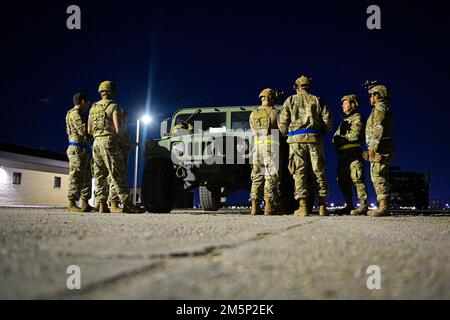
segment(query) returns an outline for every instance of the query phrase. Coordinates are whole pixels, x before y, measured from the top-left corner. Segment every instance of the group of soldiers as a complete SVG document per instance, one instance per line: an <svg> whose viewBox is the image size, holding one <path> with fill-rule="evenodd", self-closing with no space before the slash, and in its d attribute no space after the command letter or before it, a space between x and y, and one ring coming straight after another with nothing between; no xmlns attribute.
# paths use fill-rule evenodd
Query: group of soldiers
<svg viewBox="0 0 450 320"><path fill-rule="evenodd" d="M252 185L250 195L253 215L260 214L260 198L265 200L264 215L281 215L279 199L280 191L280 174L279 149L279 137L273 133L280 132L289 145L288 170L293 176L295 187L294 195L299 204L294 216L307 216L311 213L313 200L311 196L315 189L318 195L319 213L322 217L328 215L327 206L328 188L323 143L323 136L332 130L332 115L327 105L318 97L310 93L312 82L308 76L301 76L295 82L296 95L288 96L280 112L275 107L277 92L269 88L260 93L261 106L252 111L249 120L254 137L255 147L253 152ZM127 111L113 100L117 93L117 86L110 81L103 81L98 90L102 100L90 105L87 94L78 93L73 97L74 107L66 114L66 125L69 143L67 151L70 167L68 201L68 210L72 212L83 212L142 213L143 210L133 205L127 185L128 158L130 150L138 145L130 140L126 124ZM366 124L358 110L360 103L355 94L346 95L342 99L343 118L332 139L338 154L338 182L347 206L334 213L356 215L385 216L390 214L389 165L394 149L391 133L392 117L389 105L389 93L385 85L376 85L369 90L372 112ZM370 161L371 178L379 204L378 209L369 211L364 173L364 160ZM92 175L95 179L95 208L90 206ZM358 208L354 208L352 198L353 183L359 202ZM362 151L365 143L368 151ZM80 208L76 203L80 199Z"/></svg>
<svg viewBox="0 0 450 320"><path fill-rule="evenodd" d="M289 147L288 168L293 177L295 185L295 198L300 205L293 215L304 217L311 213L314 198L310 196L314 189L318 193L319 213L322 217L328 215L327 207L328 187L326 177L326 169L323 144L323 136L332 131L332 115L327 105L318 97L310 93L312 82L308 76L301 76L295 82L294 88L297 94L288 97L280 112L275 107L277 95L276 90L264 89L260 94L261 105L251 113L249 120L254 137L255 147L253 153L252 185L250 196L252 207L251 213L255 215L262 214L259 201L263 198L265 202L264 215L277 215L282 213L277 199L280 193L280 166L278 161L279 139L273 132L280 132L287 140ZM394 147L391 134L392 124L392 115L390 110L388 89L383 85L375 85L368 90L372 111L366 125L358 110L360 103L356 95L352 94L344 96L341 100L343 113L343 118L332 139L338 155L338 168L337 179L346 203L345 208L335 211L336 214L383 216L390 215L389 163L393 155ZM369 161L371 177L379 205L375 210L368 210L367 195L364 173L364 160ZM354 209L352 198L352 184L354 184L360 205ZM367 145L367 151L363 151L363 145Z"/></svg>
<svg viewBox="0 0 450 320"><path fill-rule="evenodd" d="M128 159L131 148L136 147L136 143L130 140L126 124L127 111L114 101L117 91L116 83L105 81L100 84L98 91L102 99L91 106L85 93L76 93L73 99L74 107L67 112L66 119L66 126L69 143L67 151L70 169L69 175L68 210L72 212L131 213L143 213L141 209L133 205L127 184ZM95 179L95 208L90 206L92 175ZM80 208L76 203L80 199Z"/></svg>

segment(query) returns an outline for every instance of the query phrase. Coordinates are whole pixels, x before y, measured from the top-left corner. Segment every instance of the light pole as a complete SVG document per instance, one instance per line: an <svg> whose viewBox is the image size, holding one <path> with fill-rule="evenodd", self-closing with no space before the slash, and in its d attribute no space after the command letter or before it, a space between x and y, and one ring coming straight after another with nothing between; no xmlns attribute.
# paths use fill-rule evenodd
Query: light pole
<svg viewBox="0 0 450 320"><path fill-rule="evenodd" d="M136 144L137 144L135 152L135 157L134 178L134 185L133 200L133 204L136 205L137 201L137 181L138 167L139 153L140 133L140 121L141 119L144 124L147 124L151 122L152 118L148 115L147 114L137 119L136 134Z"/></svg>

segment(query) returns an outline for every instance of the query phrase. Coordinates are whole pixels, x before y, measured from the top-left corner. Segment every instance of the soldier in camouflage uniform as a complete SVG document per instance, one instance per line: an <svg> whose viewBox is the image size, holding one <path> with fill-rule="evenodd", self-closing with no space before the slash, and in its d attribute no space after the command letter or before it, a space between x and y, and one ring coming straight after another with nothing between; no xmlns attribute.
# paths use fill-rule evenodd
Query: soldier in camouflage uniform
<svg viewBox="0 0 450 320"><path fill-rule="evenodd" d="M333 144L335 145L338 155L338 172L337 176L339 186L343 194L346 205L343 209L336 210L334 214L346 214L359 215L366 214L368 209L366 187L364 181L364 167L361 147L362 147L364 139L364 122L361 115L357 110L359 106L359 101L354 94L345 96L341 99L344 117L333 137ZM352 181L355 186L360 205L358 209L354 209L352 198Z"/></svg>
<svg viewBox="0 0 450 320"><path fill-rule="evenodd" d="M278 136L274 135L278 127L277 122L278 112L274 105L276 98L275 91L269 88L263 90L259 95L262 105L252 111L249 120L250 126L254 136L253 167L251 175L252 183L250 197L252 205L251 214L255 215L259 214L259 200L264 192L265 208L264 215L276 215L280 214L275 205L279 191L280 178L279 171L279 145Z"/></svg>
<svg viewBox="0 0 450 320"><path fill-rule="evenodd" d="M120 106L113 101L116 94L116 87L114 83L110 81L105 81L100 84L98 91L103 99L94 104L90 110L88 127L94 138L94 154L93 169L96 182L95 187L96 202L99 202L99 212L110 212L107 204L107 200L109 192L109 187L107 182L108 174L111 178L111 186L116 190L123 207L115 213L137 213L142 211L132 205L127 184L124 179L123 170L123 161L119 144L119 137L121 133L121 121Z"/></svg>
<svg viewBox="0 0 450 320"><path fill-rule="evenodd" d="M310 213L309 194L308 190L314 181L308 181L308 176L312 175L307 168L311 168L314 177L318 184L319 204L319 214L322 216L328 215L326 204L328 193L328 187L326 179L326 171L322 135L332 130L332 117L328 107L317 97L309 93L311 85L311 79L305 76L302 76L295 81L296 95L290 96L285 102L282 110L280 114L279 124L282 134L288 136L287 141L290 147L289 158L289 169L295 180L295 197L299 202L299 209L293 213L297 216L306 216Z"/></svg>
<svg viewBox="0 0 450 320"><path fill-rule="evenodd" d="M69 145L66 152L69 160L69 184L68 199L69 201L68 210L72 212L91 212L93 209L88 202L91 197L91 166L89 140L87 129L87 121L83 116L83 112L89 110L88 95L81 93L76 93L73 98L74 107L67 112L66 119L66 129L69 141ZM77 206L76 202L81 198L81 208Z"/></svg>
<svg viewBox="0 0 450 320"><path fill-rule="evenodd" d="M127 111L123 108L121 108L121 113L122 127L120 139L120 146L121 154L123 162L123 168L122 168L125 182L129 181L128 180L128 176L129 154L132 148L137 147L137 143L130 140L130 136L129 131L126 125L127 117ZM117 192L114 188L112 184L112 180L110 176L108 176L108 183L110 186L109 199L111 212L115 212L120 211L119 204L119 198Z"/></svg>
<svg viewBox="0 0 450 320"><path fill-rule="evenodd" d="M370 162L370 169L372 182L377 195L377 199L379 203L379 209L369 211L368 215L373 216L383 216L390 215L390 197L389 174L389 164L392 158L394 150L394 146L391 133L393 124L392 115L389 104L389 93L387 88L383 85L377 85L369 90L370 99L370 103L372 107L372 112L367 122L366 129L367 157Z"/></svg>

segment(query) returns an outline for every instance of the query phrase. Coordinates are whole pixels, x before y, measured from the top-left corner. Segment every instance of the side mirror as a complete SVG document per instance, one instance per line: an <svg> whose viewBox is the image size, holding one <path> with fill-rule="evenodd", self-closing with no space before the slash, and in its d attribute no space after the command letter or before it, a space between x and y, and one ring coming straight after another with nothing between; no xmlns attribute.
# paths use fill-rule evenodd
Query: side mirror
<svg viewBox="0 0 450 320"><path fill-rule="evenodd" d="M160 134L161 138L163 138L171 134L170 133L171 118L167 118L161 122L160 129Z"/></svg>

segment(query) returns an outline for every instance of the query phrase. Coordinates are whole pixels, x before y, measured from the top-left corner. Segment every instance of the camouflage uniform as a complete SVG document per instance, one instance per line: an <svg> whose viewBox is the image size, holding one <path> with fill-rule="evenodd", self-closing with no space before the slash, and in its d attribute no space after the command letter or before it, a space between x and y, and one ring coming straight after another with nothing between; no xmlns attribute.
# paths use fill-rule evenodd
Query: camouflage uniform
<svg viewBox="0 0 450 320"><path fill-rule="evenodd" d="M128 174L129 158L129 154L131 150L131 147L125 144L121 143L120 144L120 149L123 165L122 172L123 178L126 184L128 183ZM116 190L113 186L111 182L112 182L112 180L110 176L108 176L108 183L110 186L109 194L109 198L108 200L112 203L117 203L119 202L119 198ZM128 129L124 123L122 127L122 128L124 136L125 136L129 137L129 133Z"/></svg>
<svg viewBox="0 0 450 320"><path fill-rule="evenodd" d="M345 115L333 137L333 144L335 145L338 155L338 166L337 173L338 183L348 207L353 207L352 202L352 181L355 187L358 199L363 200L367 200L367 194L364 179L364 167L361 147L364 140L364 122L360 113L354 111Z"/></svg>
<svg viewBox="0 0 450 320"><path fill-rule="evenodd" d="M91 183L92 175L91 171L90 150L88 144L87 121L83 117L78 106L76 106L68 111L66 117L66 129L69 141L69 145L66 152L69 160L69 186L68 197L69 201L78 201L80 198L87 202L91 197Z"/></svg>
<svg viewBox="0 0 450 320"><path fill-rule="evenodd" d="M129 200L129 192L124 178L123 171L124 164L119 143L119 138L115 130L113 122L113 112L120 112L120 107L112 100L103 99L92 106L89 117L92 124L92 131L94 139L94 151L93 172L96 180L95 191L96 201L100 203L105 203L108 197L109 192L108 175L111 180L111 188L115 189L121 202L124 203Z"/></svg>
<svg viewBox="0 0 450 320"><path fill-rule="evenodd" d="M368 149L375 151L375 159L370 159L370 169L372 182L377 195L377 200L390 199L389 174L389 164L392 158L394 150L394 146L391 135L392 125L392 116L390 108L386 100L376 104L373 108L371 114L368 119L366 127L366 141Z"/></svg>
<svg viewBox="0 0 450 320"><path fill-rule="evenodd" d="M273 107L265 107L261 106L253 110L250 116L249 121L255 134L254 140L253 159L253 167L251 176L252 182L250 197L251 200L257 200L264 192L264 198L266 201L276 202L279 190L280 179L279 168L279 143L277 138L271 130L278 130L277 122L278 110Z"/></svg>
<svg viewBox="0 0 450 320"><path fill-rule="evenodd" d="M295 183L295 197L297 200L302 199L307 199L309 195L308 189L308 185L312 185L313 181L308 181L308 166L310 166L318 183L318 189L319 197L324 198L328 197L328 187L326 179L326 170L323 146L321 135L332 130L332 116L327 106L317 97L305 91L301 92L288 98L285 102L282 110L280 114L280 127L289 132L287 141L290 145L289 160L289 170L294 177Z"/></svg>

